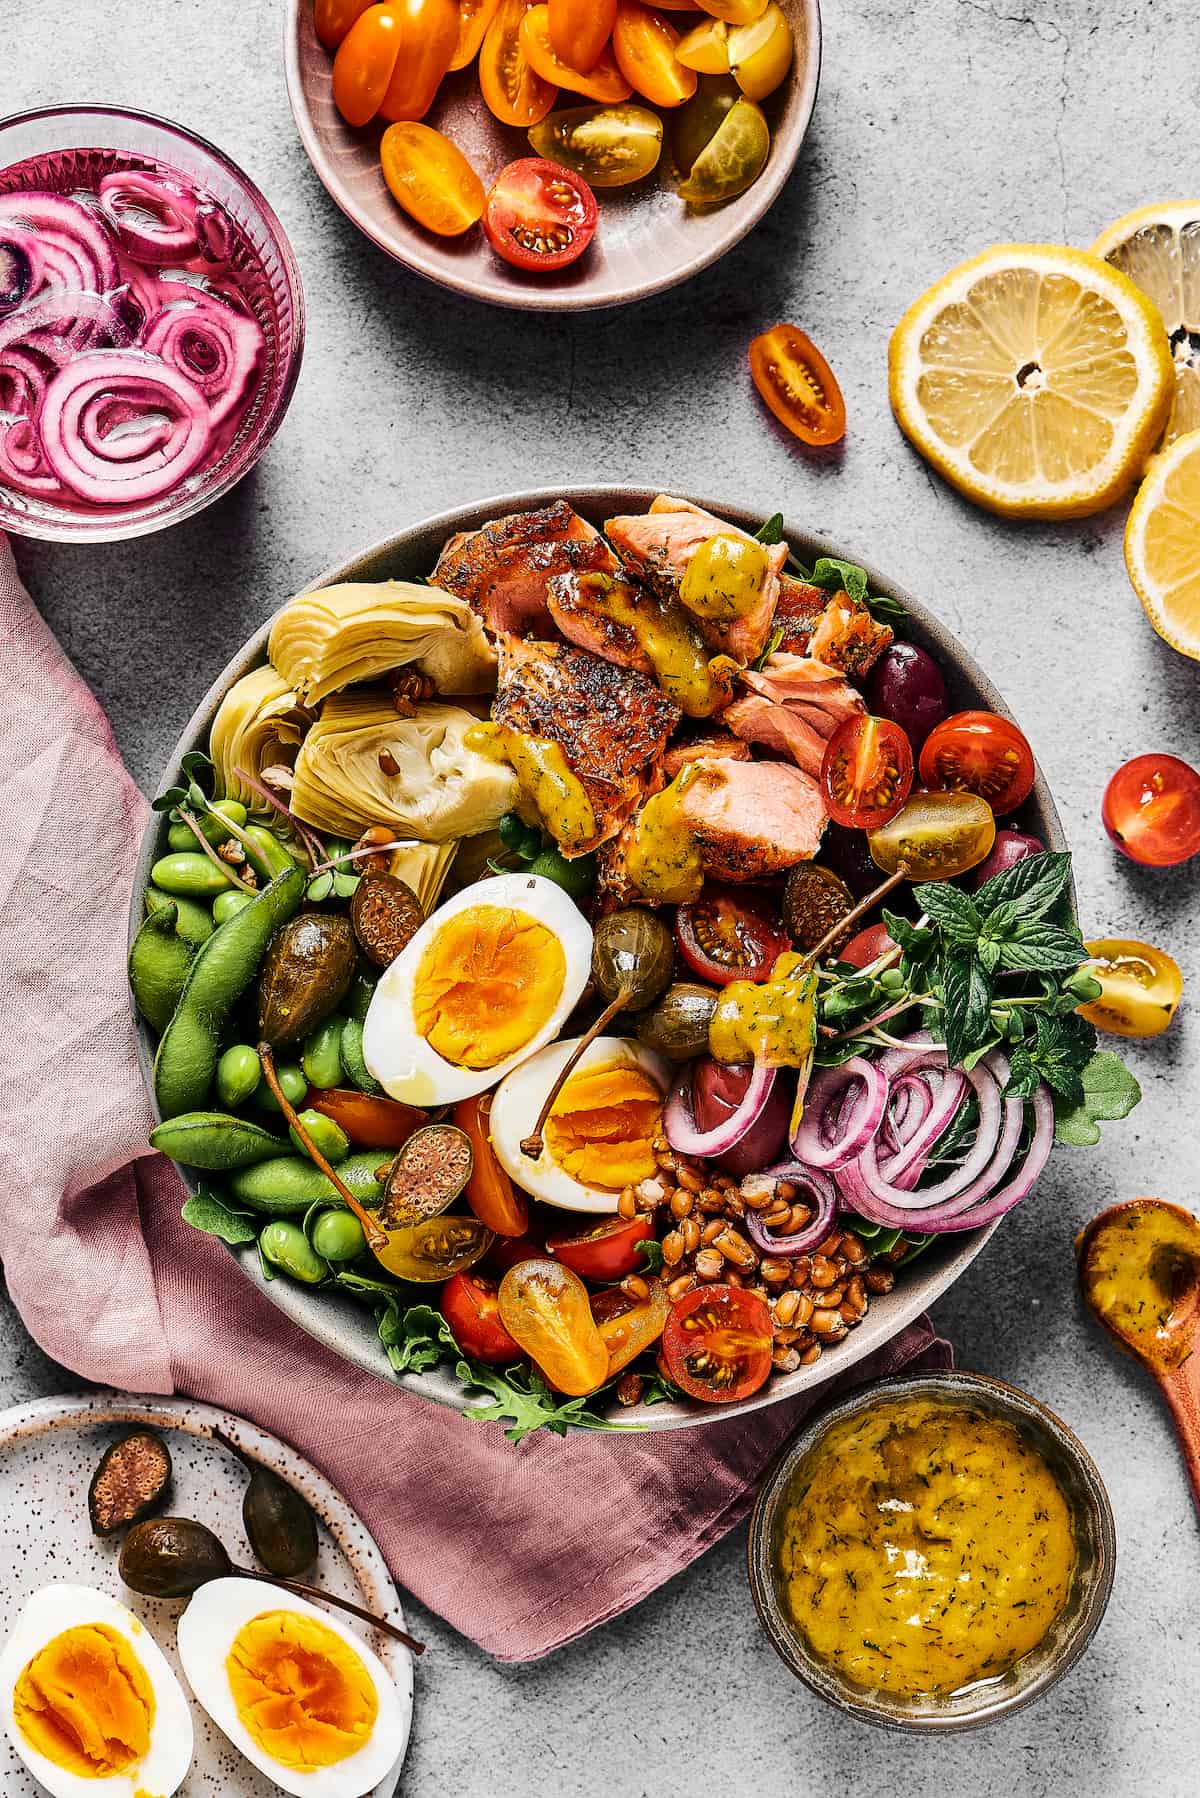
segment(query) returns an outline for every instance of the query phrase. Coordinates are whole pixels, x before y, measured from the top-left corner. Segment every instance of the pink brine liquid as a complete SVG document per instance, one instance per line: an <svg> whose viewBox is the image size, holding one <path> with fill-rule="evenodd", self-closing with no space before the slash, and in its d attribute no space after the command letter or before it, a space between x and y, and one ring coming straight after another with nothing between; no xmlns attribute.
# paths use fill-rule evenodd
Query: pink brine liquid
<svg viewBox="0 0 1200 1798"><path fill-rule="evenodd" d="M225 459L254 412L265 387L272 349L259 315L269 316L267 271L241 228L215 199L179 172L149 158L108 151L80 151L40 157L0 173L0 492L32 513L63 510L92 515L153 507L183 489L196 490Z"/></svg>

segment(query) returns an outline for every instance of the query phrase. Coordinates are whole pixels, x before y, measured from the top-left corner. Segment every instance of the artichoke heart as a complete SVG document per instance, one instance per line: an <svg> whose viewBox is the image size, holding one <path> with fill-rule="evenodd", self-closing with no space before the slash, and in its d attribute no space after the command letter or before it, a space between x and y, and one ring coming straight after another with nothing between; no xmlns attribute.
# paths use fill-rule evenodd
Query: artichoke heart
<svg viewBox="0 0 1200 1798"><path fill-rule="evenodd" d="M406 844L392 852L388 870L393 876L405 882L416 895L426 916L434 909L459 849L459 841L454 840L442 843L415 842Z"/></svg>
<svg viewBox="0 0 1200 1798"><path fill-rule="evenodd" d="M345 583L297 596L285 605L274 620L269 641L269 659L306 704L314 705L336 690L375 679L388 671L411 665L431 679L438 693L455 696L475 695L495 689L496 658L487 641L480 620L465 601L438 588L391 580L373 583Z"/></svg>
<svg viewBox="0 0 1200 1798"><path fill-rule="evenodd" d="M398 715L388 692L378 689L360 689L328 698L305 739L295 766L291 808L302 821L330 834L354 839L371 825L388 825L399 836L437 845L493 828L516 801L517 784L510 768L469 748L467 737L478 721L463 708L436 703L418 703L410 717Z"/></svg>
<svg viewBox="0 0 1200 1798"><path fill-rule="evenodd" d="M211 726L209 752L214 765L217 796L237 800L253 812L268 813L273 809L236 774L238 768L259 780L264 769L281 766L292 767L308 721L296 694L273 666L265 665L242 677L229 689L219 707Z"/></svg>

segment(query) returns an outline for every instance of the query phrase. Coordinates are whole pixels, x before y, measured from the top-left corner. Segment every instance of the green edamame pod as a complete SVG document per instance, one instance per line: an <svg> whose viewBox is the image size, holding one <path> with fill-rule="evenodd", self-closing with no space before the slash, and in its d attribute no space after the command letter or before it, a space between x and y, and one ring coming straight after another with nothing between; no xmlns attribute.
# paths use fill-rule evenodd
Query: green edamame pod
<svg viewBox="0 0 1200 1798"><path fill-rule="evenodd" d="M249 861L261 878L272 880L298 866L296 859L286 847L271 831L261 824L253 824L246 827L243 833L246 851Z"/></svg>
<svg viewBox="0 0 1200 1798"><path fill-rule="evenodd" d="M230 1116L222 1112L194 1111L178 1115L158 1125L150 1136L151 1144L174 1160L205 1171L223 1171L249 1166L278 1155L286 1150L286 1144L250 1120Z"/></svg>
<svg viewBox="0 0 1200 1798"><path fill-rule="evenodd" d="M287 1063L276 1066L276 1075L280 1086L289 1103L297 1107L302 1101L307 1091L308 1082L302 1069L295 1063ZM278 1115L281 1108L270 1087L264 1082L256 1091L255 1102L261 1110Z"/></svg>
<svg viewBox="0 0 1200 1798"><path fill-rule="evenodd" d="M318 1151L329 1162L335 1166L346 1158L350 1149L349 1137L335 1122L316 1110L308 1109L297 1113L298 1118L306 1133ZM289 1136L298 1153L307 1155L308 1151L296 1128L289 1126Z"/></svg>
<svg viewBox="0 0 1200 1798"><path fill-rule="evenodd" d="M218 1064L221 1034L234 1004L254 979L274 931L296 913L304 894L305 878L297 867L263 890L248 907L218 927L196 955L174 1013L160 1041L155 1063L155 1092L160 1112L166 1119L204 1106Z"/></svg>
<svg viewBox="0 0 1200 1798"><path fill-rule="evenodd" d="M338 1086L342 1077L342 1063L340 1045L345 1020L336 1013L326 1019L311 1032L305 1041L301 1057L302 1066L310 1085L316 1088L325 1089Z"/></svg>
<svg viewBox="0 0 1200 1798"><path fill-rule="evenodd" d="M213 933L214 926L213 918L207 906L182 896L171 896L153 886L148 886L144 896L145 909L148 915L172 905L176 908L176 919L175 928L178 935L198 949Z"/></svg>
<svg viewBox="0 0 1200 1798"><path fill-rule="evenodd" d="M216 1071L216 1090L222 1105L231 1110L235 1110L253 1096L262 1082L262 1070L257 1050L250 1045L238 1044L230 1047L221 1055Z"/></svg>
<svg viewBox="0 0 1200 1798"><path fill-rule="evenodd" d="M150 872L154 884L171 895L211 898L234 885L233 880L197 849L194 853L185 852L168 854L157 861Z"/></svg>
<svg viewBox="0 0 1200 1798"><path fill-rule="evenodd" d="M277 1220L263 1227L258 1239L259 1251L266 1261L299 1282L312 1285L318 1284L328 1276L329 1269L326 1263L316 1254L302 1229L284 1220Z"/></svg>
<svg viewBox="0 0 1200 1798"><path fill-rule="evenodd" d="M357 1259L365 1250L365 1234L359 1221L350 1211L329 1209L318 1213L310 1228L309 1237L315 1252L328 1262L341 1263Z"/></svg>
<svg viewBox="0 0 1200 1798"><path fill-rule="evenodd" d="M347 998L347 1010L350 1017L360 1023L364 1022L376 985L376 981L360 970L356 975Z"/></svg>
<svg viewBox="0 0 1200 1798"><path fill-rule="evenodd" d="M184 986L196 948L177 932L177 908L172 901L151 913L140 927L131 949L128 964L129 981L138 1009L155 1031L161 1035L169 1022Z"/></svg>
<svg viewBox="0 0 1200 1798"><path fill-rule="evenodd" d="M330 1180L307 1157L284 1156L233 1172L227 1184L235 1201L257 1211L283 1216L302 1213L316 1202L337 1206L340 1196ZM386 1159L384 1152L373 1150L351 1155L337 1169L339 1177L361 1202L368 1205L378 1200L383 1189L376 1172Z"/></svg>
<svg viewBox="0 0 1200 1798"><path fill-rule="evenodd" d="M384 1090L369 1072L362 1052L363 1025L357 1018L347 1019L342 1032L340 1048L342 1063L346 1075L357 1088L365 1093L379 1095Z"/></svg>
<svg viewBox="0 0 1200 1798"><path fill-rule="evenodd" d="M217 895L213 903L212 913L214 921L217 925L222 924L252 903L255 895L235 888L231 888Z"/></svg>
<svg viewBox="0 0 1200 1798"><path fill-rule="evenodd" d="M213 810L195 819L207 842L217 846L229 840L233 833L226 827L224 821L228 820L239 827L245 825L247 814L246 808L236 800L221 800L216 802ZM176 822L169 827L168 846L171 851L194 851L197 847L195 835L186 823Z"/></svg>

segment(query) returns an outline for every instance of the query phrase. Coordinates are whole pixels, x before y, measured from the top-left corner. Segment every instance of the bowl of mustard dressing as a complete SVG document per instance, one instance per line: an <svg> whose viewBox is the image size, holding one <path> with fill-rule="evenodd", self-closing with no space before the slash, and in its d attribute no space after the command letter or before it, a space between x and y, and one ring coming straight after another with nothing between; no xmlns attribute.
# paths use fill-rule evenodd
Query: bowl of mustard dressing
<svg viewBox="0 0 1200 1798"><path fill-rule="evenodd" d="M1008 1714L1046 1691L1082 1654L1104 1613L1114 1577L1115 1537L1111 1508L1095 1464L1067 1426L1037 1400L986 1375L952 1370L901 1377L855 1393L808 1423L782 1452L761 1487L749 1530L749 1571L752 1594L766 1632L783 1660L811 1689L843 1710L883 1727L928 1732L968 1729Z"/></svg>

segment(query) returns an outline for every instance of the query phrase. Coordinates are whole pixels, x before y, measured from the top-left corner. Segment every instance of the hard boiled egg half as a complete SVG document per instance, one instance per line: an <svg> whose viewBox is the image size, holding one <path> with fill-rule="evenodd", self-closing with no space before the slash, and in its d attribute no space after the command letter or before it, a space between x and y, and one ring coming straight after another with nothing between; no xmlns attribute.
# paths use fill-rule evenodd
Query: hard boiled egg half
<svg viewBox="0 0 1200 1798"><path fill-rule="evenodd" d="M544 878L514 873L475 883L434 912L383 974L374 992L364 1025L363 1052L369 1070L392 1098L423 1107L455 1102L482 1091L555 1037L579 999L590 975L592 929L560 886Z"/></svg>
<svg viewBox="0 0 1200 1798"><path fill-rule="evenodd" d="M28 1599L0 1656L0 1715L17 1755L54 1798L170 1798L186 1776L193 1756L193 1732L189 1707L174 1673L141 1621L114 1598L85 1586L55 1583L39 1590Z"/></svg>
<svg viewBox="0 0 1200 1798"><path fill-rule="evenodd" d="M405 1707L385 1667L363 1639L331 1614L283 1590L272 1590L253 1580L231 1578L212 1581L195 1592L177 1626L179 1656L196 1699L235 1747L282 1790L299 1798L362 1798L399 1765L407 1740Z"/></svg>
<svg viewBox="0 0 1200 1798"><path fill-rule="evenodd" d="M513 1181L538 1198L565 1209L597 1213L616 1211L621 1190L657 1173L652 1143L661 1130L662 1109L671 1078L666 1062L634 1039L600 1036L589 1046L557 1095L543 1131L543 1152L536 1161L522 1153L521 1142L533 1132L544 1101L580 1039L552 1044L507 1075L494 1095L490 1116L490 1136L498 1159Z"/></svg>

